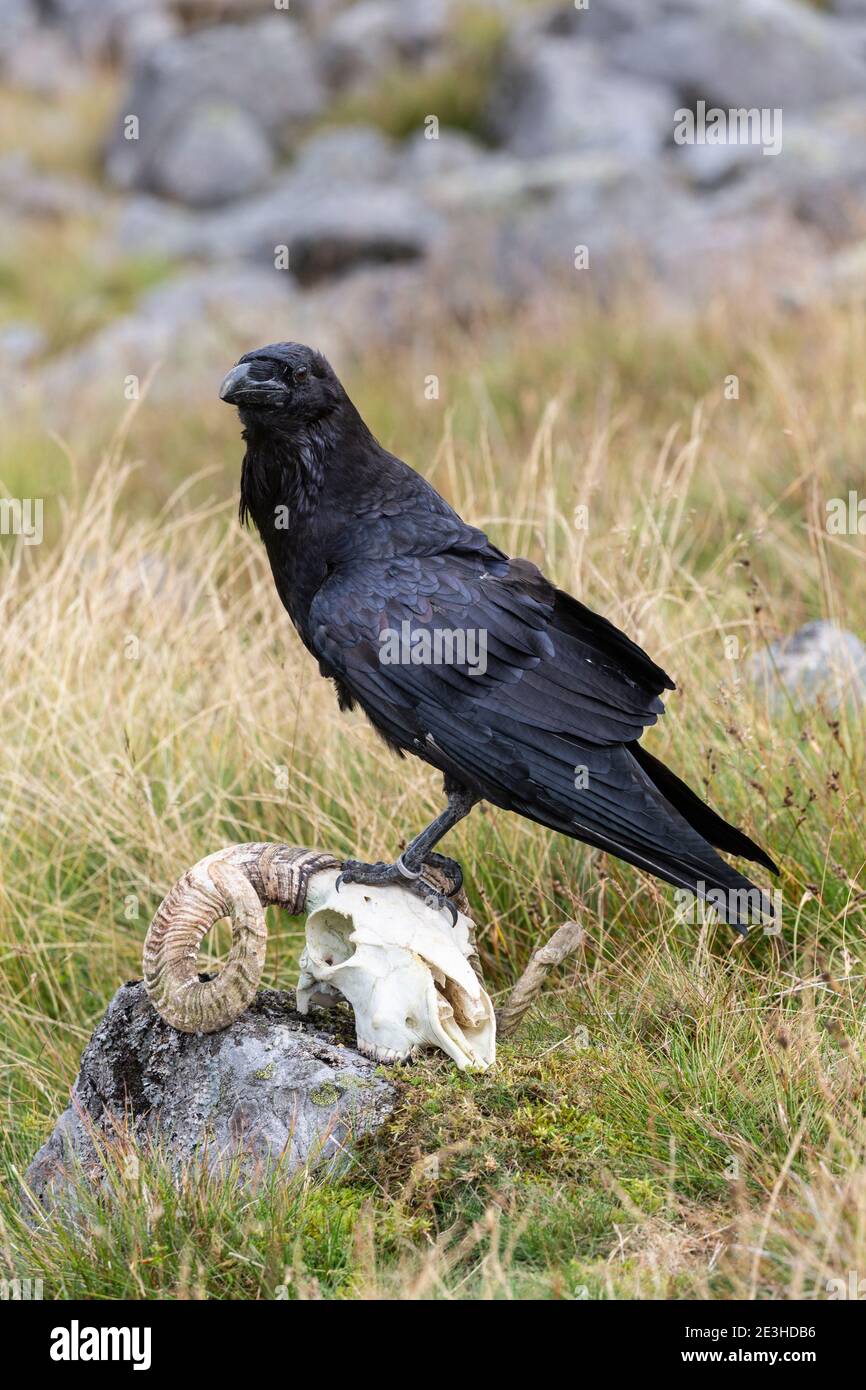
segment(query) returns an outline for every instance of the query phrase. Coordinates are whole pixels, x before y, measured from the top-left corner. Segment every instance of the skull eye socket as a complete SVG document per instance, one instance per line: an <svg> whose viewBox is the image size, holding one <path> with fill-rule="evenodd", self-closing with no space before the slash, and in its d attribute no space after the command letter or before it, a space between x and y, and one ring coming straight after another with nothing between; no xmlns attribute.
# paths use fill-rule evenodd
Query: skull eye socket
<svg viewBox="0 0 866 1390"><path fill-rule="evenodd" d="M355 953L355 945L348 939L354 927L351 918L332 910L325 909L317 913L314 926L308 925L308 942L319 959L329 967L345 963Z"/></svg>

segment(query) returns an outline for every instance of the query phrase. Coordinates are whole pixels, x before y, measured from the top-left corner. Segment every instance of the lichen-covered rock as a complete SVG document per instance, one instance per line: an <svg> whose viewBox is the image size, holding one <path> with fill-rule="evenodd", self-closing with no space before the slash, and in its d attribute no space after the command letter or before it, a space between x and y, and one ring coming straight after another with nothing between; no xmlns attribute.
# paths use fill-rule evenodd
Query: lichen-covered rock
<svg viewBox="0 0 866 1390"><path fill-rule="evenodd" d="M752 659L750 674L755 685L766 694L772 708L782 708L791 701L797 708L810 704L821 698L830 709L848 700L866 702L866 646L853 634L828 621L816 621L804 625L789 637L772 643Z"/></svg>
<svg viewBox="0 0 866 1390"><path fill-rule="evenodd" d="M313 1009L308 1019L295 1012L293 992L260 990L253 1005L231 1027L212 1035L178 1033L161 1019L148 1000L141 981L120 987L83 1053L70 1104L27 1170L25 1181L30 1197L47 1207L63 1202L82 1173L98 1185L104 1172L98 1151L115 1138L145 1146L158 1144L179 1175L196 1164L216 1173L235 1161L242 1178L253 1183L278 1164L287 1175L306 1164L343 1162L353 1139L379 1126L394 1107L395 1088L377 1072L377 1067L333 1031L341 1027L342 1016Z"/></svg>

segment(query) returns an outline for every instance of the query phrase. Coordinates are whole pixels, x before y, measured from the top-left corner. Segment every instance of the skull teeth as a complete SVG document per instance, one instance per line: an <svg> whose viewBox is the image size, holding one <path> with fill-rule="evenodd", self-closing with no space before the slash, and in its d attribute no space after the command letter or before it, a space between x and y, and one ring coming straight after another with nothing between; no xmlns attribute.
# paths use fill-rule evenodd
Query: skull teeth
<svg viewBox="0 0 866 1390"><path fill-rule="evenodd" d="M418 1054L418 1047L413 1047L405 1051L380 1047L372 1043L358 1039L357 1044L359 1051L372 1060L384 1063L395 1064L415 1058Z"/></svg>

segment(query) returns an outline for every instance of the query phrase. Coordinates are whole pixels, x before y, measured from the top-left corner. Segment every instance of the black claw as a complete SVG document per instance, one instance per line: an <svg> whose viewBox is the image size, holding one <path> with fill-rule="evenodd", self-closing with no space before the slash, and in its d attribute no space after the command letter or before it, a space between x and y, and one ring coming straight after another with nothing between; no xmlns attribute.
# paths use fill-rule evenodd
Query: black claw
<svg viewBox="0 0 866 1390"><path fill-rule="evenodd" d="M357 883L375 887L397 884L417 897L433 910L447 909L452 927L456 924L458 917L457 908L448 896L441 893L420 877L416 879L407 878L398 865L381 863L365 864L358 861L345 861L335 885L338 892L343 883ZM458 871L462 882L462 873L454 861L446 861L450 869L452 865ZM454 892L459 890L459 885Z"/></svg>
<svg viewBox="0 0 866 1390"><path fill-rule="evenodd" d="M456 907L450 899L445 898L441 905L447 909L451 918L450 924L452 927L456 926L458 918L458 912Z"/></svg>
<svg viewBox="0 0 866 1390"><path fill-rule="evenodd" d="M423 890L420 885L417 894L427 907L433 910L445 909L449 912L451 926L457 925L458 913L457 908L448 896L430 888L428 884Z"/></svg>

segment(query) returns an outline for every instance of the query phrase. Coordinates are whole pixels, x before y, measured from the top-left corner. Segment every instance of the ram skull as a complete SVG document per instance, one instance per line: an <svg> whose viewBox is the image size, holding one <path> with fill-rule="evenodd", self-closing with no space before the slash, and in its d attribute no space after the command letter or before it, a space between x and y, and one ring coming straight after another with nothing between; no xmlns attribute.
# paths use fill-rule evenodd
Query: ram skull
<svg viewBox="0 0 866 1390"><path fill-rule="evenodd" d="M297 990L298 1009L305 1014L311 1002L328 1002L336 991L350 1002L354 1011L358 1048L368 1056L388 1063L403 1060L425 1047L439 1047L461 1068L487 1068L495 1058L495 1024L492 1004L470 962L474 954L472 923L460 912L453 927L447 913L394 886L376 890L356 884L344 884L337 892L335 872L322 871L312 880L308 889L306 938Z"/></svg>
<svg viewBox="0 0 866 1390"><path fill-rule="evenodd" d="M427 1046L441 1048L460 1068L487 1068L495 1059L495 1022L492 1004L480 981L471 920L460 912L453 927L448 913L394 886L375 888L346 883L337 891L338 862L330 855L284 845L259 843L233 846L206 857L180 878L159 907L147 933L144 951L144 979L149 998L163 1018L179 1031L209 1033L229 1026L254 1000L264 964L267 933L264 908L275 903L291 914L307 912L307 930L297 994L299 1011L306 1012L311 1002L331 1005L344 997L354 1008L358 1046L368 1056L387 1062L404 1060ZM207 931L224 916L232 921L232 945L224 967L214 978L199 975L198 948Z"/></svg>

